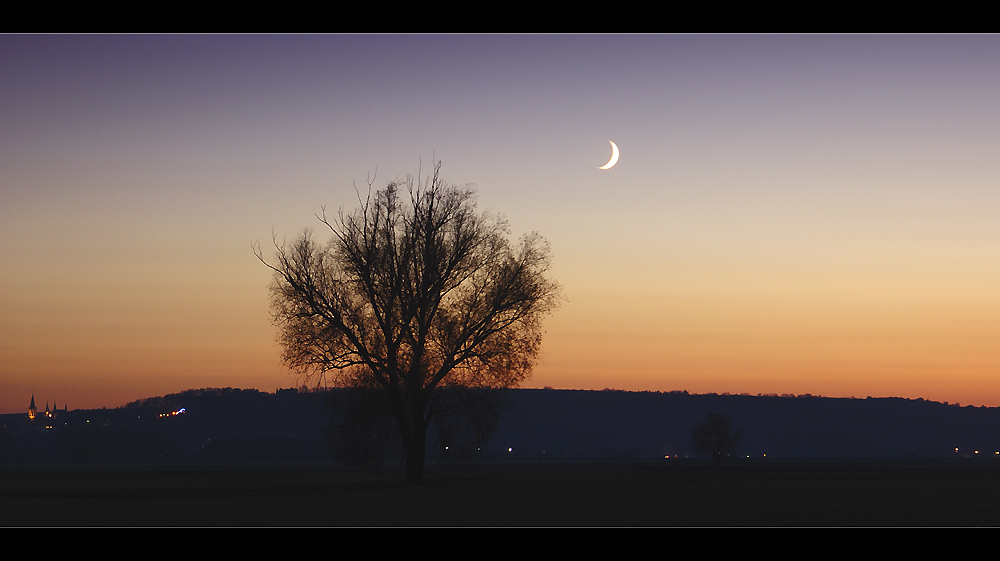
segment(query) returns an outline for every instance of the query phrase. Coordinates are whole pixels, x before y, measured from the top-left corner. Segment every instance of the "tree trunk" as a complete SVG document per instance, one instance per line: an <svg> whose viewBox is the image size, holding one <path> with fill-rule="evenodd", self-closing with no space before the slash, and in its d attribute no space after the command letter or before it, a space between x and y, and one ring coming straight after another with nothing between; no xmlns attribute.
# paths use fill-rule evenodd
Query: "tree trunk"
<svg viewBox="0 0 1000 561"><path fill-rule="evenodd" d="M421 484L423 480L423 474L425 459L425 444L423 436L414 435L414 440L420 442L414 442L413 446L407 454L406 463L406 468L407 482L411 484Z"/></svg>
<svg viewBox="0 0 1000 561"><path fill-rule="evenodd" d="M420 484L423 480L423 474L426 455L426 440L427 424L422 415L416 412L412 417L410 427L410 441L403 446L406 454L406 468L407 482L411 484Z"/></svg>

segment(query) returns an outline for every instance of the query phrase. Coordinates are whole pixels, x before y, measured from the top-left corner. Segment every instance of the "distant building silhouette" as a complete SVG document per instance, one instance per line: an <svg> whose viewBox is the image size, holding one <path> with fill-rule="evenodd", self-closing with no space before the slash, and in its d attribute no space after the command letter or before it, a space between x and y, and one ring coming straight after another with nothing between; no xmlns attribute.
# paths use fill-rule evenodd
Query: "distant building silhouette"
<svg viewBox="0 0 1000 561"><path fill-rule="evenodd" d="M29 420L34 421L38 417L38 413L33 394L32 393L30 404L28 410L28 416ZM49 419L54 419L58 411L56 403L54 401L51 411L47 401L44 414L44 418ZM68 410L68 404L64 402L64 412Z"/></svg>

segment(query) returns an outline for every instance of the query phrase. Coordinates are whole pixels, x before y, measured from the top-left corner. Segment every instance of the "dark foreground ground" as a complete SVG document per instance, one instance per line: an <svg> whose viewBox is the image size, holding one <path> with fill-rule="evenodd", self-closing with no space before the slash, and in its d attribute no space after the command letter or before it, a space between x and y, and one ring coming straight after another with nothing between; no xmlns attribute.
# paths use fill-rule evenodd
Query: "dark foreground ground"
<svg viewBox="0 0 1000 561"><path fill-rule="evenodd" d="M0 472L0 526L21 526L996 526L1000 525L1000 464L972 461L904 462L830 462L711 465L675 460L655 463L484 465L466 468L428 468L425 485L407 486L400 470L360 471L314 466L147 466L3 468Z"/></svg>

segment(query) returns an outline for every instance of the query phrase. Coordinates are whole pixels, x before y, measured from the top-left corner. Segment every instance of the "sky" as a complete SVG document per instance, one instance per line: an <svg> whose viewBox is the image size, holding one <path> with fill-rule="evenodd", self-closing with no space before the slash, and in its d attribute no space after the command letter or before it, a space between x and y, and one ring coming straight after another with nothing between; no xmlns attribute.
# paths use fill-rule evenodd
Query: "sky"
<svg viewBox="0 0 1000 561"><path fill-rule="evenodd" d="M551 243L554 276L567 300L547 321L541 358L527 387L907 397L1000 407L1000 41L1000 36L616 35L33 36L3 35L0 39L0 413L24 412L30 399L72 409L118 406L137 399L201 387L284 388L303 384L282 365L269 312L270 270L256 259L250 244L294 239L305 227L326 238L316 212L354 209L370 175L377 187L442 162L442 176L454 185L475 184L479 208L507 216L513 239L535 230ZM600 171L611 155L611 140L621 149L617 166Z"/></svg>

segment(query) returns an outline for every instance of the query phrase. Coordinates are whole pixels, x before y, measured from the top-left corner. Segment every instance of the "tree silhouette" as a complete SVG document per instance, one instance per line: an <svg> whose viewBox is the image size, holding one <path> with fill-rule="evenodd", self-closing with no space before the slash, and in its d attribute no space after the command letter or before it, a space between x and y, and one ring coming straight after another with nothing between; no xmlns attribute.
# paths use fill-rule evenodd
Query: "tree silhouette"
<svg viewBox="0 0 1000 561"><path fill-rule="evenodd" d="M340 461L357 466L370 467L380 465L399 456L401 452L400 447L399 432L389 410L384 405L384 399L379 390L372 388L337 388L326 393L325 408L330 420L330 424L324 435L333 453Z"/></svg>
<svg viewBox="0 0 1000 561"><path fill-rule="evenodd" d="M559 286L548 276L549 250L547 242L534 232L511 245L507 223L500 217L475 212L475 191L451 186L439 178L440 161L429 178L389 182L385 188L372 193L373 178L368 181L368 197L354 213L328 220L325 211L317 218L334 233L326 247L317 243L308 229L289 246L275 244L277 263L269 265L256 245L256 256L275 272L271 288L271 307L285 364L310 381L363 391L362 409L346 413L362 415L361 425L374 423L379 414L391 415L398 429L406 463L408 481L422 481L428 426L439 416L443 433L454 433L454 421L460 417L477 421L476 411L485 391L515 387L528 378L541 341L541 319L560 303ZM480 426L489 427L491 423L479 418ZM399 195L404 185L409 199Z"/></svg>
<svg viewBox="0 0 1000 561"><path fill-rule="evenodd" d="M703 421L692 430L692 445L695 451L711 456L717 464L721 464L730 455L742 438L742 429L733 433L733 425L731 417L721 414L709 413Z"/></svg>

